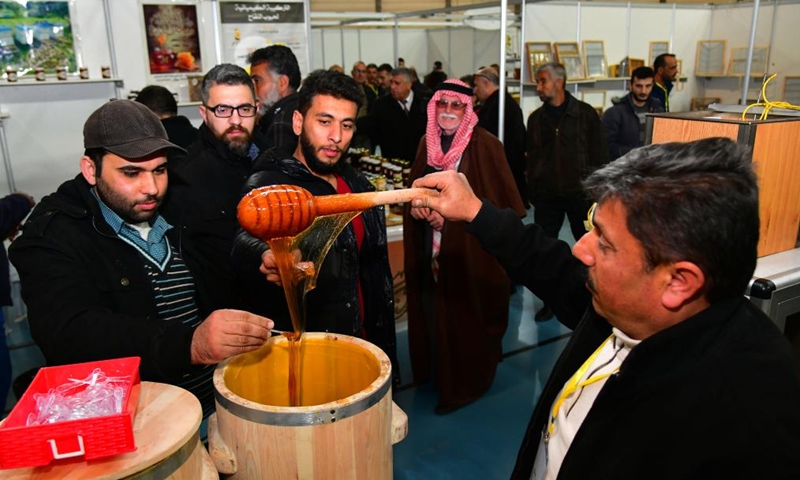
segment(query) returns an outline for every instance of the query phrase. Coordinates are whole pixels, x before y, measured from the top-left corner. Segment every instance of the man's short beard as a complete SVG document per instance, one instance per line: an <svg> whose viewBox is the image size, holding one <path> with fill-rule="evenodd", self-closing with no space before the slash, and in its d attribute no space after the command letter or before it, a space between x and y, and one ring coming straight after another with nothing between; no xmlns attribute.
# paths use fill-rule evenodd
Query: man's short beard
<svg viewBox="0 0 800 480"><path fill-rule="evenodd" d="M231 151L238 156L243 157L248 155L252 141L252 134L242 127L232 126L226 130L221 135L217 137L222 143L226 144ZM239 130L245 134L243 138L232 139L226 136L230 131Z"/></svg>
<svg viewBox="0 0 800 480"><path fill-rule="evenodd" d="M326 175L335 174L341 172L343 168L343 164L342 160L347 147L342 149L342 154L338 160L332 164L326 163L318 158L315 149L306 136L305 132L301 132L300 139L300 145L306 164L310 171L318 175Z"/></svg>
<svg viewBox="0 0 800 480"><path fill-rule="evenodd" d="M158 214L158 208L162 204L163 196L149 195L142 199L133 203L111 188L101 177L97 177L95 187L95 191L100 199L115 213L126 223L136 225L150 220ZM138 203L156 201L157 203L157 208L148 212L143 212L137 211L135 207Z"/></svg>

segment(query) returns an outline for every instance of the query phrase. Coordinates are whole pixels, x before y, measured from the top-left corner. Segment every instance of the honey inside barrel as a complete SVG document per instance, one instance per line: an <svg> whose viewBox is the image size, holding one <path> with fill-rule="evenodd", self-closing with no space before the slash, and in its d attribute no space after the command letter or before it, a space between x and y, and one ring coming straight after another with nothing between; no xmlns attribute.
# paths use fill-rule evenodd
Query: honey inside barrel
<svg viewBox="0 0 800 480"><path fill-rule="evenodd" d="M313 406L337 401L358 393L370 386L381 374L381 363L370 350L355 344L340 340L334 335L325 335L321 337L304 337L301 368L301 390L300 406ZM284 336L271 337L267 345L256 351L236 357L227 365L224 377L227 388L236 395L250 401L264 405L291 407L288 384L289 366L289 341Z"/></svg>

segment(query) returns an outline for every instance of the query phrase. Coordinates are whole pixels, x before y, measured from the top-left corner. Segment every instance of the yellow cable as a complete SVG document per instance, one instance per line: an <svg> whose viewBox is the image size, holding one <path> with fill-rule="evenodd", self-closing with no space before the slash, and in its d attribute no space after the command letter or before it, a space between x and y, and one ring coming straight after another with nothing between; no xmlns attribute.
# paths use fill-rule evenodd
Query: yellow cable
<svg viewBox="0 0 800 480"><path fill-rule="evenodd" d="M746 107L742 115L742 120L746 120L746 116L747 112L750 108L760 106L764 107L764 108L758 120L767 120L769 112L772 108L782 108L800 111L800 106L791 104L787 102L773 102L768 100L766 93L767 84L778 75L773 73L762 85L761 94L763 101L752 104Z"/></svg>

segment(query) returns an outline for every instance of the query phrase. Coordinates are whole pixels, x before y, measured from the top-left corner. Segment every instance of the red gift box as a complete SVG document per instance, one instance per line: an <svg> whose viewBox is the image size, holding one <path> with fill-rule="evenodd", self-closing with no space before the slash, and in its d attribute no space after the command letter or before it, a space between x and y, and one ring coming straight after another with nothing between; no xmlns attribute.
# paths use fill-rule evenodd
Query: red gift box
<svg viewBox="0 0 800 480"><path fill-rule="evenodd" d="M139 356L117 359L41 368L24 394L0 428L0 468L4 469L47 465L54 460L77 457L87 460L136 451L132 428L140 394ZM51 389L67 383L72 379L83 379L89 376L97 367L108 377L129 377L130 381L124 384L123 413L91 418L72 420L40 425L26 426L28 415L37 413L34 395L47 393Z"/></svg>

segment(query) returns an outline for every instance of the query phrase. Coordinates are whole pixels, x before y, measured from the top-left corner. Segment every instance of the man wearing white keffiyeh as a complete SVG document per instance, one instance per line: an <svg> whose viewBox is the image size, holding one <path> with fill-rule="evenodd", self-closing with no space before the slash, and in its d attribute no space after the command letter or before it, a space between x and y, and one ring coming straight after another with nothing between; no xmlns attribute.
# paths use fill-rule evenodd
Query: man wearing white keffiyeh
<svg viewBox="0 0 800 480"><path fill-rule="evenodd" d="M494 258L487 255L473 237L466 234L463 223L447 223L439 214L428 209L407 207L404 217L404 253L407 288L410 353L415 382L421 383L434 378L440 395L436 413L448 413L479 398L491 385L497 364L501 357L501 341L507 325L510 282ZM472 89L459 80L451 79L439 85L428 105L428 121L425 139L421 141L410 176L412 181L432 171L455 170L464 174L478 195L514 209L522 217L525 213L500 141L477 124L478 120L472 109Z"/></svg>

